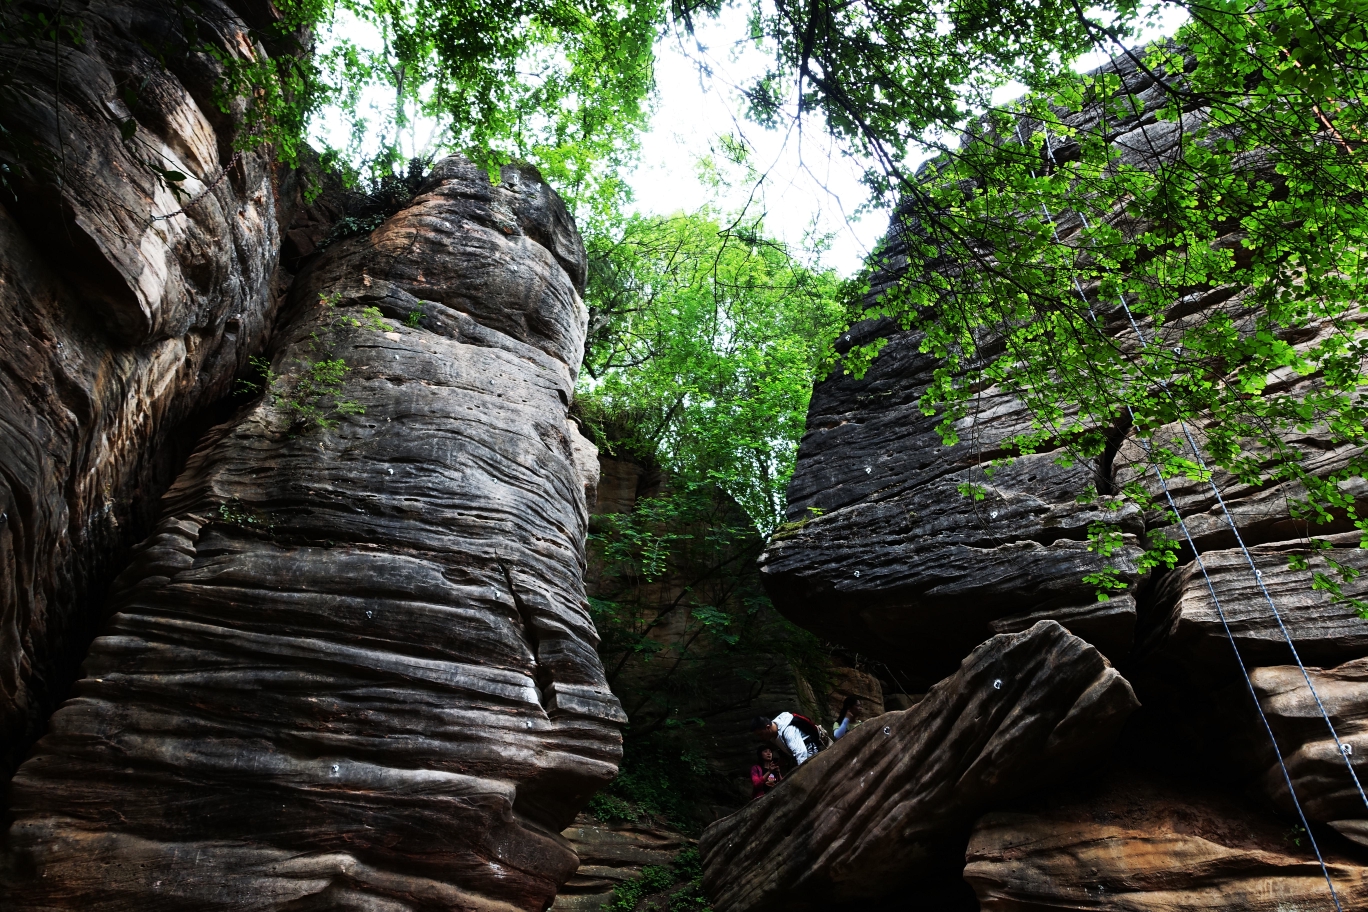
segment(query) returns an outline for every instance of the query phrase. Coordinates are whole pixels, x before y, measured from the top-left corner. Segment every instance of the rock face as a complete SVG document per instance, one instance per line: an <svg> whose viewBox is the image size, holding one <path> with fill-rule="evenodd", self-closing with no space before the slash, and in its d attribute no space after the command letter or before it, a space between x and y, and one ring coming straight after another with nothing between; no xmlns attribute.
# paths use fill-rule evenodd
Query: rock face
<svg viewBox="0 0 1368 912"><path fill-rule="evenodd" d="M761 559L762 576L778 610L822 637L886 662L910 692L922 689L983 639L1054 620L1119 664L1144 704L1125 735L1146 774L1180 775L1202 810L1190 820L1163 794L1151 817L1098 795L1072 795L1068 813L1012 810L998 802L978 825L965 871L985 909L1241 909L1332 908L1320 869L1299 845L1244 839L1242 826L1286 833L1297 820L1229 640L1234 638L1289 763L1298 799L1310 817L1339 831L1317 827L1348 909L1364 905L1368 812L1291 655L1289 633L1310 671L1361 779L1368 775L1362 742L1368 702L1368 621L1316 586L1315 571L1335 576L1325 556L1349 568L1342 595L1362 600L1368 592L1368 558L1344 515L1316 528L1293 520L1288 506L1305 492L1295 482L1253 485L1217 470L1212 475L1254 560L1251 568L1207 480L1169 479L1169 489L1192 534L1230 628L1230 638L1192 549L1164 513L1108 509L1109 497L1079 499L1091 487L1105 493L1138 482L1164 501L1141 444L1126 425L1108 429L1105 453L1089 463L1055 464L1056 452L1020 457L987 476L980 467L1010 453L1009 441L1032 421L1022 402L999 387L982 388L971 414L957 424L960 443L944 447L920 404L941 362L920 350L921 337L884 319L852 327L837 349L882 339L887 343L862 379L835 376L817 384L789 493L789 527L771 541ZM1142 111L1112 123L1114 151L1128 165L1151 167L1174 151L1178 126L1148 116L1165 89L1124 59L1114 71ZM1198 292L1174 301L1156 338L1194 321L1221 319L1242 335L1254 333L1260 306L1248 289L1232 286ZM1119 522L1123 546L1111 559L1129 588L1125 596L1100 604L1082 579L1101 565L1086 547L1088 525L1101 519ZM1314 425L1281 441L1309 472L1329 479L1361 456ZM1138 541L1157 530L1183 544L1174 570L1143 578L1134 568ZM714 873L724 908L768 908L770 886L733 880ZM791 829L818 834L807 856L844 844L801 816L810 799L792 791L770 815L805 821ZM908 264L895 234L872 281L871 302L896 283ZM1103 327L1124 351L1139 345L1128 321L1098 301ZM1269 391L1297 394L1319 380L1287 370L1268 377ZM1312 346L1334 327L1314 326L1285 336L1293 348ZM877 852L911 852L911 839L880 830ZM815 874L775 874L773 890L787 890L783 877L825 883L826 859ZM1065 240L1080 227L1076 216L1061 212L1057 228ZM1340 487L1362 505L1366 493L1356 478ZM1329 555L1308 549L1309 532L1334 546ZM1099 113L1093 106L1065 119L1081 126ZM1184 429L1174 426L1159 434L1186 447ZM981 487L982 500L960 493L966 483ZM1236 232L1217 243L1237 248L1244 236ZM1198 419L1187 430L1201 443L1205 429ZM1242 796L1242 802L1215 800L1222 789ZM1265 587L1277 606L1282 626L1264 596Z"/></svg>
<svg viewBox="0 0 1368 912"><path fill-rule="evenodd" d="M707 828L700 842L706 888L718 912L816 909L864 901L895 892L957 852L961 830L988 808L1100 757L1137 704L1129 685L1096 650L1054 622L1044 621L1022 633L996 636L970 654L956 673L940 683L913 709L883 715L862 725L792 774L774 792Z"/></svg>
<svg viewBox="0 0 1368 912"><path fill-rule="evenodd" d="M508 167L498 188L467 161L440 162L413 203L369 236L335 244L296 283L264 397L207 438L164 500L161 522L120 579L117 612L89 652L85 675L13 782L12 895L17 909L412 909L544 910L578 861L560 832L617 767L623 713L604 683L581 581L593 452L566 417L587 318L578 293L584 274L583 249L560 200L533 174Z"/></svg>
<svg viewBox="0 0 1368 912"><path fill-rule="evenodd" d="M1259 700L1279 742L1292 784L1309 819L1328 823L1345 836L1368 847L1368 805L1345 765L1350 764L1362 785L1368 778L1368 658L1362 658L1331 669L1310 668L1306 677L1297 666L1275 666L1256 669L1250 676ZM1285 777L1266 741L1257 743L1268 768L1263 778L1264 789L1289 813L1293 812ZM1323 706L1340 741L1338 747L1320 711ZM1315 698L1306 684L1307 676L1315 690Z"/></svg>
<svg viewBox="0 0 1368 912"><path fill-rule="evenodd" d="M644 867L669 865L680 851L692 845L694 841L673 830L645 823L603 823L587 815L581 815L563 833L580 860L580 867L560 891L552 907L555 912L588 912L600 909L610 901L617 885L639 876Z"/></svg>
<svg viewBox="0 0 1368 912"><path fill-rule="evenodd" d="M1333 664L1368 655L1368 624L1349 603L1336 603L1328 593L1312 588L1311 572L1290 569L1288 556L1307 553L1303 542L1293 541L1253 547L1250 551L1263 583L1278 609L1304 663ZM1205 580L1194 561L1161 579L1153 599L1157 630L1152 636L1164 649L1208 682L1229 663L1232 648ZM1204 552L1203 560L1242 655L1249 664L1281 664L1293 661L1288 642L1243 553L1237 549ZM1334 550L1339 561L1361 572L1368 569L1368 551L1358 548L1356 535ZM1363 599L1368 593L1368 575L1362 575L1343 586L1344 596Z"/></svg>
<svg viewBox="0 0 1368 912"><path fill-rule="evenodd" d="M1120 912L1282 912L1293 909L1333 909L1326 879L1304 836L1235 802L1142 780L1112 784L1100 793L1031 813L999 811L985 815L975 827L969 843L965 877L973 887L984 912L1041 912L1045 910L1105 909ZM1343 910L1368 906L1368 868L1336 850L1325 858Z"/></svg>
<svg viewBox="0 0 1368 912"><path fill-rule="evenodd" d="M0 208L0 380L0 773L8 777L70 681L95 626L103 591L153 517L151 509L200 434L215 419L209 406L229 392L235 373L263 343L274 314L274 285L280 229L295 192L290 176L278 177L262 153L232 151L244 123L241 104L221 112L216 93L226 70L209 51L241 63L255 51L247 29L267 7L210 0L191 9L160 0L96 0L61 12L83 35L82 43L0 46L0 72L7 74L0 114L9 162L4 207ZM30 15L56 16L60 5L39 2L25 7ZM182 182L167 181L153 169L184 174ZM191 50L185 30L194 29L199 48Z"/></svg>
<svg viewBox="0 0 1368 912"><path fill-rule="evenodd" d="M894 333L863 379L837 377L817 384L788 497L788 518L804 525L774 537L761 559L762 575L777 607L795 622L827 638L887 662L924 687L952 669L953 663L993 632L992 622L1008 622L998 630L1024 629L1044 617L1083 624L1110 656L1123 656L1134 638L1135 604L1119 600L1101 606L1081 577L1102 565L1085 547L1089 523L1120 518L1128 545L1115 556L1123 568L1138 554L1134 538L1144 530L1139 510L1107 511L1105 500L1085 509L1075 501L1104 468L1099 465L1058 466L1054 452L1025 457L992 477L987 498L979 502L958 493L960 484L986 482L979 464L1001 452L1002 442L1024 429L1030 418L1022 404L1007 394L988 390L981 410L956 446L945 448L935 430L936 418L923 415L919 402L939 363L918 351L920 339L916 333ZM841 347L887 335L889 326L874 321L852 328Z"/></svg>
<svg viewBox="0 0 1368 912"><path fill-rule="evenodd" d="M1024 456L987 477L981 467L1010 452L1009 441L1033 420L1021 400L999 386L982 389L971 414L956 425L961 442L946 448L933 428L939 417L922 415L920 402L941 362L919 349L922 337L887 320L869 320L849 330L837 350L883 338L887 343L862 380L838 375L817 384L788 497L788 519L804 524L771 542L762 559L762 574L778 608L797 623L894 665L926 685L989 633L1020 630L1043 618L1057 619L1119 662L1138 639L1150 643L1156 615L1171 605L1172 592L1153 602L1134 570L1137 536L1159 529L1180 542L1182 537L1158 512L1146 517L1133 507L1112 513L1105 496L1085 505L1076 501L1092 487L1104 494L1136 481L1164 500L1139 442L1125 426L1106 430L1110 445L1101 457L1067 467L1055 463L1059 450ZM1179 126L1152 118L1166 90L1124 57L1112 67L1140 108L1136 116L1114 121L1109 138L1120 161L1150 169L1174 151ZM1295 541L1308 533L1288 515L1288 502L1304 493L1297 483L1249 485L1218 470L1213 476L1249 545ZM1259 306L1243 287L1222 287L1176 299L1154 344L1167 344L1166 334L1197 320L1225 318L1241 333L1252 333ZM1169 484L1177 505L1202 552L1234 548L1235 540L1207 482L1175 477ZM1102 565L1085 547L1089 523L1117 521L1124 545L1111 559L1134 597L1099 604L1082 578ZM1283 440L1309 471L1325 478L1345 468L1357 453L1328 443L1328 435L1314 427ZM870 303L896 283L908 263L898 234L890 236L880 270L872 279ZM1310 639L1368 635L1368 621L1342 619L1335 630L1306 631ZM1104 324L1122 349L1139 344L1125 317L1103 313ZM1293 393L1319 381L1287 371L1270 378L1269 391ZM1337 329L1325 324L1287 339L1302 350ZM1100 102L1063 118L1068 126L1095 127ZM1080 226L1077 215L1058 213L1058 228L1065 240ZM1309 573L1289 574L1285 582L1309 597ZM982 487L982 500L963 496L958 487L970 483ZM1186 445L1176 425L1157 435ZM1222 581L1233 581L1241 572L1232 557ZM1343 518L1315 533L1349 531ZM1239 247L1239 232L1220 239L1220 245ZM1354 482L1341 486L1345 493L1362 497ZM1343 661L1355 647L1341 647L1335 661ZM1189 429L1200 443L1204 433L1199 424ZM1272 170L1259 175L1277 184Z"/></svg>

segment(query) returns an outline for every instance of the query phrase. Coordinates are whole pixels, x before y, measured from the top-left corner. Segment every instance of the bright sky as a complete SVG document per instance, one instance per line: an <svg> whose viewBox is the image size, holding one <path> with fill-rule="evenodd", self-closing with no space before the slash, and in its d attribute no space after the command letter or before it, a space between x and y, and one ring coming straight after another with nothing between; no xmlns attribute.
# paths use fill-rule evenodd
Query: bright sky
<svg viewBox="0 0 1368 912"><path fill-rule="evenodd" d="M746 121L737 88L764 70L769 58L748 42L737 43L734 36L746 34L744 10L732 6L718 20L699 20L696 36L671 35L658 43L657 71L658 98L649 131L643 136L641 162L630 177L637 212L662 214L697 210L708 205L728 213L746 206L748 213L763 214L767 232L793 245L803 245L812 236L830 235L830 246L821 260L843 274L854 273L887 229L887 211L859 212L868 197L859 179L863 165L831 148L817 118L806 123L804 130L769 131ZM732 188L719 199L716 190L699 178L698 161L716 150L721 135L739 136L751 150L751 163L763 177L757 184L734 169ZM313 136L340 148L348 141L340 116L326 113L314 123ZM1182 23L1185 10L1172 6L1142 37L1142 41L1173 32ZM366 44L371 29L340 11L337 29ZM429 148L436 123L418 123L412 143L419 153ZM1106 56L1099 52L1080 61L1076 68L1086 71L1103 63ZM381 92L370 92L363 97L379 111L391 100ZM1005 101L1020 94L1020 88L1008 86L999 95ZM707 65L708 74L700 72L700 62Z"/></svg>
<svg viewBox="0 0 1368 912"><path fill-rule="evenodd" d="M816 117L800 137L795 131L768 131L746 121L736 88L763 71L769 59L749 42L736 43L734 36L746 34L744 10L734 7L724 11L718 20L698 23L695 47L687 37L673 36L658 44L657 75L659 99L649 133L644 137L642 160L631 180L639 211L662 213L701 208L715 193L698 178L694 163L716 145L719 134L738 133L752 149L753 165L766 176L758 188L742 181L728 198L714 203L723 209L740 209L754 189L757 193L749 211L764 213L767 231L792 244L801 244L812 229L831 236L831 246L822 260L843 274L854 273L888 228L888 211L859 212L868 195L859 179L865 165L832 149ZM1165 7L1157 21L1140 35L1141 43L1175 32L1186 18L1186 9L1175 5ZM1104 63L1108 55L1098 52L1083 57L1075 67L1082 73ZM1004 86L997 99L1004 102L1021 94L1022 86ZM711 69L710 77L699 73L700 60Z"/></svg>
<svg viewBox="0 0 1368 912"><path fill-rule="evenodd" d="M797 246L810 234L831 235L831 247L822 260L845 274L855 272L887 229L887 212L869 212L860 218L857 211L868 196L859 180L864 165L831 149L819 120L813 118L803 130L771 131L747 122L736 87L763 71L770 59L748 42L736 43L733 36L746 34L744 12L732 7L716 21L700 21L695 36L671 36L658 43L656 71L659 98L649 132L643 137L641 163L630 180L638 211L661 213L698 209L710 202L719 209L764 214L767 232ZM741 138L751 150L751 163L763 177L758 185L740 178L722 200L698 176L696 161L716 148L720 136L730 133ZM708 76L700 72L700 61L712 70Z"/></svg>

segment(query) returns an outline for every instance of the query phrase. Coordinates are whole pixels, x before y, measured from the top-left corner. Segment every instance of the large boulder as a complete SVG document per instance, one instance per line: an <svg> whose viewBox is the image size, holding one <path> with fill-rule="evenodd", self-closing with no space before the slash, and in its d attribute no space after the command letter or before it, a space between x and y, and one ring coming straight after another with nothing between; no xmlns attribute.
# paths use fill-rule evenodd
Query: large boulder
<svg viewBox="0 0 1368 912"><path fill-rule="evenodd" d="M233 151L245 131L246 107L220 98L227 68L266 54L248 29L270 24L269 4L212 0L190 6L165 0L93 0L78 7L40 0L21 11L34 29L47 17L62 39L24 42L19 7L6 13L9 45L0 42L0 136L5 204L0 210L0 470L0 776L8 778L70 682L99 621L106 587L155 518L155 505L204 429L225 417L210 407L230 392L234 376L261 347L273 320L280 227L298 194L291 172L276 171L264 151Z"/></svg>
<svg viewBox="0 0 1368 912"><path fill-rule="evenodd" d="M1247 666L1292 663L1290 635L1303 662L1325 666L1368 655L1368 623L1349 601L1335 599L1327 590L1316 588L1315 571L1339 578L1315 551L1309 553L1303 540L1251 547L1248 558L1240 548L1203 553L1206 576L1195 561L1163 577L1151 598L1154 629L1148 639L1157 645L1165 658L1182 663L1197 680L1208 684L1220 677L1229 678L1232 653L1230 640L1233 635ZM1360 549L1356 536L1343 536L1329 556L1361 575L1341 585L1343 597L1364 599L1368 591L1368 550ZM1288 560L1295 555L1310 560L1307 569L1293 569ZM1225 616L1224 624L1206 579L1209 575ZM1277 607L1277 615L1270 606L1265 591Z"/></svg>
<svg viewBox="0 0 1368 912"><path fill-rule="evenodd" d="M1296 909L1334 909L1326 879L1303 831L1249 809L1248 803L1189 788L1181 789L1136 778L1129 770L1125 782L1114 781L1097 793L1050 803L1048 810L990 812L977 823L969 842L964 878L973 886L983 912L1043 912L1050 910L1104 909L1119 912L1281 912ZM1368 866L1323 842L1329 873L1344 911L1368 906Z"/></svg>
<svg viewBox="0 0 1368 912"><path fill-rule="evenodd" d="M564 206L534 173L507 167L497 188L475 165L452 158L440 163L413 203L369 236L336 244L298 281L262 399L208 437L163 502L163 519L120 579L117 611L89 652L83 678L13 782L15 821L9 834L12 909L61 909L544 909L578 862L561 833L590 795L616 773L623 713L604 681L581 580L594 452L567 417L587 317L578 292L584 254Z"/></svg>
<svg viewBox="0 0 1368 912"><path fill-rule="evenodd" d="M769 795L708 827L700 840L706 890L718 912L825 909L837 904L857 904L916 886L918 879L939 873L947 860L951 877L958 875L965 830L982 811L1102 757L1137 703L1129 685L1094 648L1052 621L1042 621L1023 633L998 635L971 652L956 673L938 684L911 710L889 713L864 723L791 775Z"/></svg>

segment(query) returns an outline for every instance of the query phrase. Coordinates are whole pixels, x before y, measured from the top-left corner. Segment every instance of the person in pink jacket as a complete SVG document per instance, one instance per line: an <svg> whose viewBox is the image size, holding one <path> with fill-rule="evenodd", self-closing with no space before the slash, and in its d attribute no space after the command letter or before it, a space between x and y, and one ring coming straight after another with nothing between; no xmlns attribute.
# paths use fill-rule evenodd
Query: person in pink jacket
<svg viewBox="0 0 1368 912"><path fill-rule="evenodd" d="M751 768L751 777L753 785L752 800L768 794L783 778L772 748L768 746L761 746L757 752L757 764Z"/></svg>

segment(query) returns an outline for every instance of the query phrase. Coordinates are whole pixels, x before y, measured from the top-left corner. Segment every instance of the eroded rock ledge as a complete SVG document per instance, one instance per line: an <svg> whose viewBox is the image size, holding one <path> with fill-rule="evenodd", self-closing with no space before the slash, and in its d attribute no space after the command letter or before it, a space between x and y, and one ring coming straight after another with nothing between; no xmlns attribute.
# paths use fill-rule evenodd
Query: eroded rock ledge
<svg viewBox="0 0 1368 912"><path fill-rule="evenodd" d="M913 709L885 714L860 726L791 775L774 792L706 828L699 845L704 860L704 885L718 912L825 909L890 895L947 864L950 876L957 879L962 862L963 834L982 811L1102 756L1137 703L1129 685L1094 648L1052 621L1042 621L1023 633L997 635L973 651L956 673L938 684Z"/></svg>
<svg viewBox="0 0 1368 912"><path fill-rule="evenodd" d="M970 840L964 877L973 886L983 912L1038 912L1044 910L1106 909L1121 912L1195 912L1223 910L1246 912L1282 912L1293 909L1334 909L1324 875L1304 835L1227 797L1135 776L1133 769L1104 783L1084 797L1053 796L1038 809L990 812L978 822ZM1368 870L1337 846L1321 845L1343 910L1358 909L1368 903Z"/></svg>
<svg viewBox="0 0 1368 912"><path fill-rule="evenodd" d="M371 909L544 909L578 863L560 832L596 788L616 773L623 714L604 682L583 592L586 491L595 481L593 451L566 418L585 329L582 246L561 201L533 174L508 167L498 188L463 159L439 163L413 204L370 235L334 245L298 283L273 361L273 391L205 441L164 501L163 519L121 578L117 612L87 657L86 674L14 781L13 898L20 909ZM320 365L345 363L339 389L317 395Z"/></svg>

